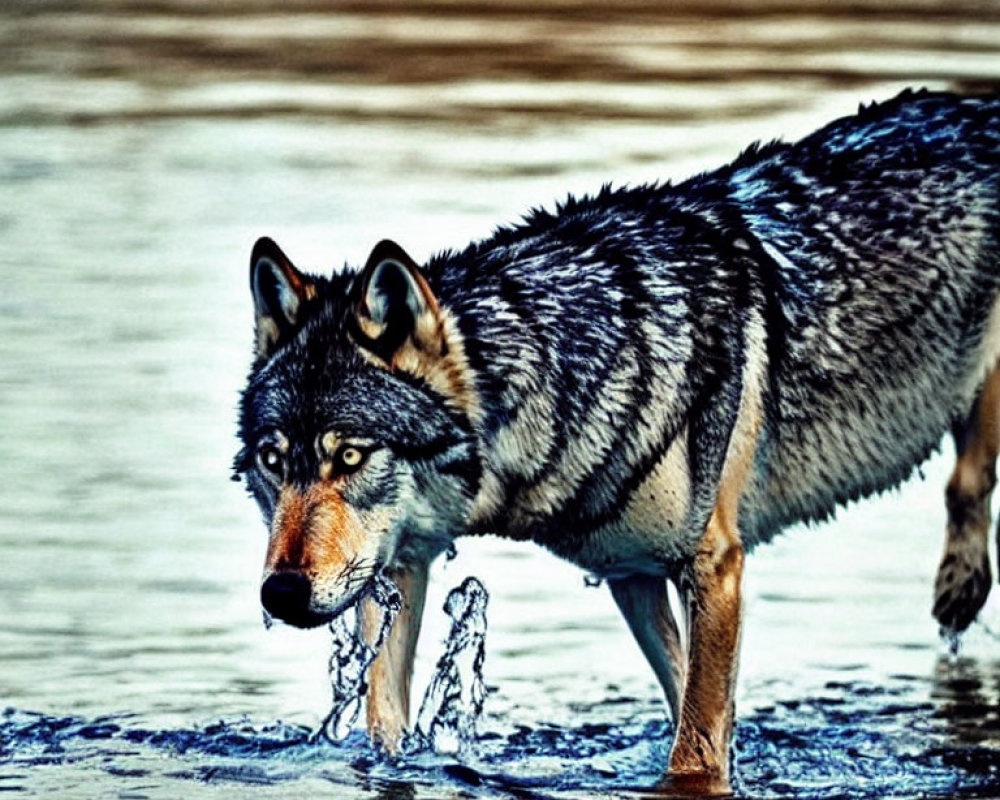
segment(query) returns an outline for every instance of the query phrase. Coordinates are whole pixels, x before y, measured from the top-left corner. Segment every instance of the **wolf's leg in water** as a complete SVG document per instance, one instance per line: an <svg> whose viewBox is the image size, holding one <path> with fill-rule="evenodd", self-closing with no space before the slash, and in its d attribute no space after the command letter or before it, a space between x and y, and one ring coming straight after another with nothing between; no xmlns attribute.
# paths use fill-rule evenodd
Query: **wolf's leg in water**
<svg viewBox="0 0 1000 800"><path fill-rule="evenodd" d="M367 726L371 739L390 753L397 752L409 724L410 688L415 650L425 602L429 565L421 564L385 573L396 585L402 596L402 606L388 635L369 671L369 688L367 698ZM368 596L361 603L361 630L365 642L373 646L381 628L385 611L379 604L376 597Z"/></svg>
<svg viewBox="0 0 1000 800"><path fill-rule="evenodd" d="M331 708L318 733L333 742L341 741L348 735L359 713L362 699L367 693L369 668L387 637L402 604L401 593L390 579L380 573L375 576L361 600L331 621L332 649L329 668L332 696ZM373 599L370 623L372 643L368 644L361 635L362 621L361 605L369 594Z"/></svg>

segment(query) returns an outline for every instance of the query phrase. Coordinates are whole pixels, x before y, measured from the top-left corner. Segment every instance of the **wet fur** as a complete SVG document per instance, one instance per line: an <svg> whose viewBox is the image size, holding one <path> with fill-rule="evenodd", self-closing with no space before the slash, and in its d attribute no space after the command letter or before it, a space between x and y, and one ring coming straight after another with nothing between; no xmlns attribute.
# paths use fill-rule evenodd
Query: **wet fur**
<svg viewBox="0 0 1000 800"><path fill-rule="evenodd" d="M678 723L668 786L683 792L725 791L741 612L740 585L744 552L794 521L826 519L841 504L899 485L954 427L961 457L949 487L950 520L934 612L956 631L975 617L990 583L985 544L1000 416L1000 389L987 380L1000 356L1000 99L911 92L830 124L800 142L752 147L731 164L678 184L611 190L534 213L522 224L418 266L391 241L378 245L364 270L315 279L300 274L269 239L257 244L250 267L257 308L258 354L241 405L242 452L237 461L270 526L273 546L303 532L288 530L281 486L263 477L254 453L275 430L288 440L282 484L305 496L319 480L333 499L384 523L353 548L400 574L415 613L399 630L377 680L370 728L399 734L405 724L405 695L428 563L456 536L487 533L535 542L609 581L614 597L664 687ZM329 430L345 440L364 439L382 454L357 475L333 477L316 440ZM300 563L270 561L266 575L306 570L336 530L308 535ZM668 579L682 590L687 636L682 638L663 591ZM313 597L310 612L323 616L333 606Z"/></svg>

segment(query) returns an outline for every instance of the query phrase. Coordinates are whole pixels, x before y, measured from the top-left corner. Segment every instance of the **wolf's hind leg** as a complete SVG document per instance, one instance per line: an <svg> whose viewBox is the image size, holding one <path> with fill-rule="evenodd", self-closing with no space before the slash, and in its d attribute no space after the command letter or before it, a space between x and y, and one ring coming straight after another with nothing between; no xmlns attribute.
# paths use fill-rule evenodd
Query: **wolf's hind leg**
<svg viewBox="0 0 1000 800"><path fill-rule="evenodd" d="M991 577L987 543L990 524L990 497L996 482L995 464L1000 446L1000 369L996 369L988 376L968 418L954 429L957 461L946 490L948 518L944 551L936 577L933 613L945 631L958 634L969 626L985 602L990 590Z"/></svg>
<svg viewBox="0 0 1000 800"><path fill-rule="evenodd" d="M390 753L397 752L409 725L410 688L415 650L425 602L429 565L422 564L388 573L402 594L402 606L389 634L369 671L369 688L367 698L367 727L371 739ZM370 598L366 598L361 609L363 632L365 639L371 642L382 613Z"/></svg>
<svg viewBox="0 0 1000 800"><path fill-rule="evenodd" d="M668 602L667 583L665 578L637 574L624 579L610 580L609 585L613 597L642 651L653 670L663 689L675 724L679 720L681 700L686 676L686 655L677 624Z"/></svg>

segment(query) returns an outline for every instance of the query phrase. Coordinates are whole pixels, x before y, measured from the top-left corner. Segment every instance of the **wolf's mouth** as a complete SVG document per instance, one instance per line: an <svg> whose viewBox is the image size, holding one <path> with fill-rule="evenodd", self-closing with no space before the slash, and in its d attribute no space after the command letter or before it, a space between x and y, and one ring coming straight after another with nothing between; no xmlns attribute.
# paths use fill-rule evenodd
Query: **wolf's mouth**
<svg viewBox="0 0 1000 800"><path fill-rule="evenodd" d="M287 624L300 629L309 629L318 627L331 622L338 614L319 614L312 612L306 612L301 614L291 615L283 617L276 617Z"/></svg>

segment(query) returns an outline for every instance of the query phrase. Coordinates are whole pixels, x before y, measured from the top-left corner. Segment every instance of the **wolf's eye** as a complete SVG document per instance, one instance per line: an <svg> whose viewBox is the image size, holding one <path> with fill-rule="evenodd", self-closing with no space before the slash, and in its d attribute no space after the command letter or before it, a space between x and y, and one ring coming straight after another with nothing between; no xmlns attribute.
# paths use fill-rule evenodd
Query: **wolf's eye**
<svg viewBox="0 0 1000 800"><path fill-rule="evenodd" d="M334 463L335 471L340 474L349 474L358 470L363 464L366 457L366 453L357 447L346 445L338 450L334 457Z"/></svg>
<svg viewBox="0 0 1000 800"><path fill-rule="evenodd" d="M273 476L279 478L283 477L284 467L284 461L282 453L278 448L271 445L266 445L258 450L258 460L262 469L269 473Z"/></svg>

